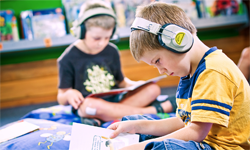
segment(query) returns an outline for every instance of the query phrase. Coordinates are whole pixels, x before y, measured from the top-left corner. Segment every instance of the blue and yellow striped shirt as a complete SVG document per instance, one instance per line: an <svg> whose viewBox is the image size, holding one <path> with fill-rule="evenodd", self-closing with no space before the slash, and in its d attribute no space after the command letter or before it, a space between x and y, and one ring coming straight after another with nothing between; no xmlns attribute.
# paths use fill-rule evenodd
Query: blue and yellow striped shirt
<svg viewBox="0 0 250 150"><path fill-rule="evenodd" d="M228 58L223 52L215 47L213 47L205 53L192 77L186 76L187 77L182 77L179 83L176 96L178 108L176 114L185 122L186 126L192 121L214 123L210 131L204 141L212 147L216 149L250 149L250 88L247 81L235 63Z"/></svg>

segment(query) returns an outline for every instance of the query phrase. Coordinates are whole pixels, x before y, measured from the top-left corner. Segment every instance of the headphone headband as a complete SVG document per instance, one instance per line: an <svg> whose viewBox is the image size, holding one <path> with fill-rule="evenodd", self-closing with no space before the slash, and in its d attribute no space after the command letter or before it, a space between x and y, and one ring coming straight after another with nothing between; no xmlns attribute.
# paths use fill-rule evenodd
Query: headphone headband
<svg viewBox="0 0 250 150"><path fill-rule="evenodd" d="M142 30L153 34L158 36L158 40L161 46L172 51L176 53L184 53L190 50L193 44L193 38L191 33L186 29L175 24L164 24L163 26L157 23L144 19L145 18L136 17L131 27L131 32L135 30Z"/></svg>
<svg viewBox="0 0 250 150"><path fill-rule="evenodd" d="M75 20L73 24L75 25L73 26L77 26L80 25L85 21L90 18L95 17L93 16L103 15L107 15L113 17L115 20L116 22L116 16L113 11L113 10L108 9L99 7L100 8L95 8L88 10L81 16L80 17L79 19Z"/></svg>
<svg viewBox="0 0 250 150"><path fill-rule="evenodd" d="M153 22L151 22L147 20L142 18L136 17L131 27L133 29L138 29L146 31L151 33L157 35L161 27L161 25Z"/></svg>

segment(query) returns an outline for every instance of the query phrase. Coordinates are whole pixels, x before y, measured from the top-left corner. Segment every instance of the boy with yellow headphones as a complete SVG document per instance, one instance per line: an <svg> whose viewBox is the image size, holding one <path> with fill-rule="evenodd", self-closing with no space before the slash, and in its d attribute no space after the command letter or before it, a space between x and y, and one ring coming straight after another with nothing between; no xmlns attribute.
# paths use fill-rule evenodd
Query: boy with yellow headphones
<svg viewBox="0 0 250 150"><path fill-rule="evenodd" d="M116 17L112 9L106 5L103 1L86 1L83 5L79 14L79 19L73 23L72 33L78 40L69 46L62 55L58 58L59 76L59 86L57 99L58 99L59 104L65 105L69 104L72 105L74 113L82 118L82 123L98 126L100 125L100 121L110 121L115 119L119 119L126 115L139 114L153 114L157 113L156 108L148 105L152 103L160 93L160 87L153 83L148 84L131 92L124 94L120 94L103 98L86 98L89 94L109 91L111 89L129 87L143 81L132 81L124 76L121 70L121 67L119 53L117 47L109 41L116 29ZM160 104L161 112L171 112L173 108L170 101L167 101Z"/></svg>
<svg viewBox="0 0 250 150"><path fill-rule="evenodd" d="M138 61L143 61L150 65L155 66L159 72L181 77L177 90L176 98L177 100L177 106L176 117L160 120L136 120L133 118L144 118L139 116L127 116L122 119L134 121L124 121L113 124L107 128L115 130L111 136L112 139L122 132L137 133L141 134L140 139L141 143L135 144L122 149L134 150L141 149L160 150L167 149L188 149L193 150L198 149L215 150L230 149L250 149L250 88L248 82L234 62L227 57L223 52L216 47L208 48L197 36L195 27L182 9L175 5L159 2L155 2L148 5L138 7L136 13L136 18L131 28L132 30L130 37L130 49L134 58Z"/></svg>

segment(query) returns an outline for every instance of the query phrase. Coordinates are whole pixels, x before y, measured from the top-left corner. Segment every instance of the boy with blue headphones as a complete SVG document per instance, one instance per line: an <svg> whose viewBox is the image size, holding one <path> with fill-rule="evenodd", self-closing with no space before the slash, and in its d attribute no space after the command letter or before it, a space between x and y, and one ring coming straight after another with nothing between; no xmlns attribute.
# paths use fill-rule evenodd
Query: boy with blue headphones
<svg viewBox="0 0 250 150"><path fill-rule="evenodd" d="M111 96L103 98L94 98L87 97L89 94L94 93L106 92L114 88L122 88L131 86L144 81L132 81L124 76L121 69L119 53L117 47L113 44L109 42L110 39L115 32L116 26L116 17L112 9L106 5L103 1L86 1L83 5L79 14L79 18L72 24L74 25L71 32L78 40L69 46L62 55L58 58L59 76L59 86L57 99L58 99L59 104L65 105L70 104L73 108L73 113L81 117L82 123L98 126L100 125L100 121L110 121L115 119L119 119L126 115L139 114L144 114L148 113L152 114L157 113L156 107L147 106L152 103L160 93L160 89L158 85L151 83L126 94L120 94L115 96ZM171 102L167 101L160 104L160 107L163 112L171 112L173 108L172 107Z"/></svg>
<svg viewBox="0 0 250 150"><path fill-rule="evenodd" d="M120 132L140 133L140 143L132 145L121 150L148 149L156 150L161 149L204 149L209 150L214 149L218 150L227 149L250 149L250 111L249 107L250 101L250 88L247 81L237 66L220 50L215 47L209 48L197 37L195 27L182 9L175 5L159 2L155 2L148 5L138 7L136 13L136 18L131 27L132 31L130 37L130 49L134 58L138 61L143 61L150 65L155 66L160 73L165 73L169 75L181 77L176 94L177 106L176 117L160 120L147 120L142 116L127 116L122 119L134 121L125 121L112 124L107 128L115 130L110 137L115 138Z"/></svg>

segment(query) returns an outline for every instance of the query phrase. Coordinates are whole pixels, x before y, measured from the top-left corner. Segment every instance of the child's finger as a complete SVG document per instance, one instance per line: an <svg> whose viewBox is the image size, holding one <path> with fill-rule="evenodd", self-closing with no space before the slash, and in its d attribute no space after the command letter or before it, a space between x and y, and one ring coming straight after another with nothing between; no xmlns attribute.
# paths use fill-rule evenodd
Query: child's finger
<svg viewBox="0 0 250 150"><path fill-rule="evenodd" d="M76 100L75 98L75 102L78 104L76 105L79 105L83 102L78 98Z"/></svg>
<svg viewBox="0 0 250 150"><path fill-rule="evenodd" d="M111 125L107 128L110 129L115 130L113 131L115 132L111 133L110 138L114 138L119 135L120 131L121 133L119 126L118 128L118 123L115 123Z"/></svg>
<svg viewBox="0 0 250 150"><path fill-rule="evenodd" d="M117 128L115 124L112 124L106 128L114 130Z"/></svg>
<svg viewBox="0 0 250 150"><path fill-rule="evenodd" d="M76 109L78 109L78 105L75 103L73 103L72 106Z"/></svg>
<svg viewBox="0 0 250 150"><path fill-rule="evenodd" d="M114 138L118 136L120 132L116 130L112 133L111 132L110 138Z"/></svg>
<svg viewBox="0 0 250 150"><path fill-rule="evenodd" d="M78 96L79 100L82 101L84 100L84 97L83 96L79 91Z"/></svg>

